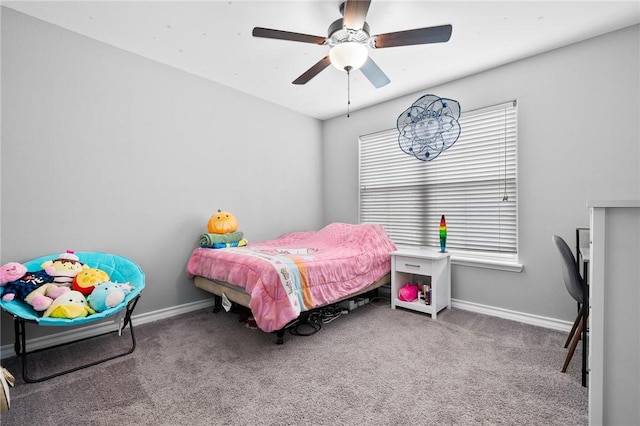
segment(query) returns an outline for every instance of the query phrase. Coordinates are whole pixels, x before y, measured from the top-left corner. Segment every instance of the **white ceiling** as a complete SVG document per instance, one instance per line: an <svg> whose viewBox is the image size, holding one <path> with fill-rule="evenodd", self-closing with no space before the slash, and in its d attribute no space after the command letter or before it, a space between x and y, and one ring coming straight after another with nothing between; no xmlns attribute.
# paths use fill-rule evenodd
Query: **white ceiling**
<svg viewBox="0 0 640 426"><path fill-rule="evenodd" d="M292 1L237 1L2 1L2 5L100 41L253 95L319 119L325 119L346 113L347 93L347 75L330 66L305 85L298 86L290 83L328 53L329 47L296 42L251 37L252 27L258 26L327 37L327 26L340 17L339 8L340 0ZM520 59L635 24L640 23L640 1L616 1L406 1L372 0L367 19L372 35L403 30L447 24L454 25L451 40L447 43L370 50L370 55L392 82L377 90L358 70L351 75L351 111L401 96L424 90L436 85Z"/></svg>

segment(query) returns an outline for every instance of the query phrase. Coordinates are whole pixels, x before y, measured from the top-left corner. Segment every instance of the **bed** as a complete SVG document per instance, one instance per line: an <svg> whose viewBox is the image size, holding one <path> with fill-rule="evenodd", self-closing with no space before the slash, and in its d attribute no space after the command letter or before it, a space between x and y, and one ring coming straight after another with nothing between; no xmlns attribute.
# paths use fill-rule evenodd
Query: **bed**
<svg viewBox="0 0 640 426"><path fill-rule="evenodd" d="M359 224L333 223L317 231L306 231L289 233L273 240L251 243L245 246L216 249L200 247L193 250L187 264L186 272L194 281L195 286L215 295L218 303L218 296L250 309L258 327L265 332L276 332L278 337L276 343L281 344L286 326L297 319L301 313L339 302L375 289L390 282L390 253L396 250L396 246L379 224Z"/></svg>

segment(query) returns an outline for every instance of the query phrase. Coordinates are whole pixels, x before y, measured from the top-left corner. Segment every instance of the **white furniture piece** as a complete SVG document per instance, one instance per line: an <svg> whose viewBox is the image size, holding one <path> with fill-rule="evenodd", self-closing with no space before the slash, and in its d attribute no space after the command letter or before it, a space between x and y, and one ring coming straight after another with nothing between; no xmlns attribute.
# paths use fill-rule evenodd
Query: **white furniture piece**
<svg viewBox="0 0 640 426"><path fill-rule="evenodd" d="M451 308L451 262L450 253L443 253L430 249L413 249L403 248L391 253L391 308L401 307L429 314L436 320L438 312L445 308ZM407 282L416 283L431 284L430 305L418 301L408 302L398 299L399 291Z"/></svg>
<svg viewBox="0 0 640 426"><path fill-rule="evenodd" d="M590 213L589 312L589 424L594 426L603 425L640 425L640 334L639 330L640 314L638 307L640 300L640 200L622 200L618 201L589 201L588 206Z"/></svg>

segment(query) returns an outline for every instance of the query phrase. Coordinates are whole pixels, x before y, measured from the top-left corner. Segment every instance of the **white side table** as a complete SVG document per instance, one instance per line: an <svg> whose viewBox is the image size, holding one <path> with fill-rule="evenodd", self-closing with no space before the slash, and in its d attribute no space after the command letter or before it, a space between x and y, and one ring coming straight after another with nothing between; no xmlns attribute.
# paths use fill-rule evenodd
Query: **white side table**
<svg viewBox="0 0 640 426"><path fill-rule="evenodd" d="M451 262L450 253L443 253L430 249L401 249L391 253L391 308L400 307L430 314L434 320L443 308L451 308ZM429 305L418 301L406 302L398 299L399 290L408 282L415 283L421 282L425 284L431 283L431 298Z"/></svg>

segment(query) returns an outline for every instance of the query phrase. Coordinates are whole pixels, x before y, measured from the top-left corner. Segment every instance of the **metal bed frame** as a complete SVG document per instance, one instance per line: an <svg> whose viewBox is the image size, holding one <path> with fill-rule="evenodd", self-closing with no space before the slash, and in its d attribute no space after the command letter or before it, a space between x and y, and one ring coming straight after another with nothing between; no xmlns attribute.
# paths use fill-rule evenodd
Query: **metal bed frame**
<svg viewBox="0 0 640 426"><path fill-rule="evenodd" d="M199 276L194 276L194 286L214 295L214 302L213 313L219 312L222 306L222 294L230 301L244 307L249 308L249 303L252 297L242 288L225 282L210 279ZM389 284L391 274L387 273L378 280L361 290L334 302L336 304L360 295L376 290L381 286ZM286 325L282 328L273 332L276 334L276 344L281 346L284 342L284 335L286 330L291 324ZM294 319L291 323L296 322ZM321 308L321 305L316 308Z"/></svg>

